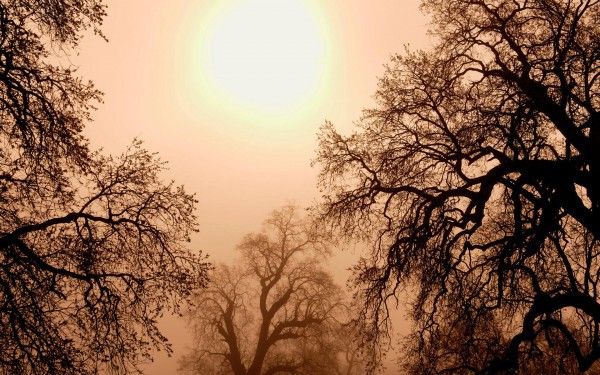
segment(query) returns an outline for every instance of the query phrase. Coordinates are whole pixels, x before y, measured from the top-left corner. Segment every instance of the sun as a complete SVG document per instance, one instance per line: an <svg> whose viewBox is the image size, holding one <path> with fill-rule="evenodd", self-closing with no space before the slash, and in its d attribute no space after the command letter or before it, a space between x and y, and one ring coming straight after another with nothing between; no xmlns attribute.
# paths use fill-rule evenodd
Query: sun
<svg viewBox="0 0 600 375"><path fill-rule="evenodd" d="M266 111L281 111L301 105L314 95L323 74L325 51L324 39L320 25L309 2L300 0L245 0L229 2L220 8L206 29L200 59L200 73L209 90L221 100L228 100L244 106Z"/></svg>

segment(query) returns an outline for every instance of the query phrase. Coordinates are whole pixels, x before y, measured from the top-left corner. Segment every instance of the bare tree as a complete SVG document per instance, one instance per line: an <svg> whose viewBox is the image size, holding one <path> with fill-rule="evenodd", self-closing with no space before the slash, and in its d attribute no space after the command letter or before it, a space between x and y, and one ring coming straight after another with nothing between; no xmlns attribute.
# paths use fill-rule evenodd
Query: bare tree
<svg viewBox="0 0 600 375"><path fill-rule="evenodd" d="M338 361L337 354L341 351L330 343L339 332L343 298L342 292L334 283L329 273L323 269L323 261L328 257L327 237L313 225L299 218L296 207L287 206L272 213L266 221L262 232L247 235L238 247L242 258L241 263L234 266L220 265L212 275L209 287L199 292L195 311L190 312L190 318L195 334L195 350L182 361L182 370L198 374L219 374L232 373L238 375L310 374L331 373Z"/></svg>
<svg viewBox="0 0 600 375"><path fill-rule="evenodd" d="M101 95L93 86L76 76L73 69L59 66L60 56L53 51L73 51L85 29L97 30L106 12L101 0L0 0L0 374L96 374L104 368L118 374L135 370L140 360L150 358L151 350L158 348L170 351L170 346L157 327L157 319L168 311L178 312L194 288L205 285L207 266L200 255L189 252L187 246L191 233L196 230L195 199L172 182L163 182L161 175L166 168L156 155L145 151L138 140L119 157L110 157L90 150L82 131Z"/></svg>
<svg viewBox="0 0 600 375"><path fill-rule="evenodd" d="M463 336L461 353L489 340L487 320L495 319L505 339L489 341L489 353L480 361L469 361L463 356L452 356L446 361L438 361L432 372L466 372L483 373L514 372L526 365L533 353L549 346L550 337L561 335L563 354L573 357L579 371L587 371L600 356L599 252L600 216L600 152L600 2L583 0L424 0L423 7L431 17L435 45L430 51L410 52L395 57L380 82L377 108L365 111L357 131L345 137L327 123L322 129L317 162L320 166L324 200L322 207L324 217L340 227L344 235L373 239L373 253L356 266L356 283L364 293L364 320L371 328L373 342L385 336L388 320L387 302L406 286L416 289L412 313L416 322L414 346L423 349Z"/></svg>

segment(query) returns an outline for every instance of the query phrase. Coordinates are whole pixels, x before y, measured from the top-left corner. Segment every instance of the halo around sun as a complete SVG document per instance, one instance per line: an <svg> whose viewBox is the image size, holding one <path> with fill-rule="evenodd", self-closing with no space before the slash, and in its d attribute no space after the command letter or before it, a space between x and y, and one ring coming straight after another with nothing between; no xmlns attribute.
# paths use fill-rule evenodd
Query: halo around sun
<svg viewBox="0 0 600 375"><path fill-rule="evenodd" d="M223 2L215 7L199 29L201 46L196 49L192 58L194 72L191 78L194 85L201 85L202 94L223 107L223 103L263 112L283 112L306 105L316 94L321 84L326 64L326 39L314 6L310 1L294 0L235 0Z"/></svg>

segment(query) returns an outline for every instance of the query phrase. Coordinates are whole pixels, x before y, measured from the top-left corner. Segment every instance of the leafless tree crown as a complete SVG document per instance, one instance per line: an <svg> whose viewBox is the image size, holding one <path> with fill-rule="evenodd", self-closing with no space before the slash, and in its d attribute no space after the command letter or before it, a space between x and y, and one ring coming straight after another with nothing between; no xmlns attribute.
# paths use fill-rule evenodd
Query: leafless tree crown
<svg viewBox="0 0 600 375"><path fill-rule="evenodd" d="M102 368L121 374L135 369L141 359L147 359L154 348L171 349L157 327L157 319L169 310L177 311L193 289L204 284L207 266L201 257L188 251L187 242L196 229L195 198L172 182L163 182L164 163L154 154L145 151L137 140L118 158L90 150L82 131L100 97L99 91L76 75L74 69L59 64L61 51L73 51L86 28L98 31L106 10L101 0L0 0L0 374L97 374Z"/></svg>
<svg viewBox="0 0 600 375"><path fill-rule="evenodd" d="M296 207L287 206L273 212L267 220L263 232L246 235L239 246L241 261L233 266L221 265L213 272L209 287L198 292L196 308L189 315L195 334L195 350L182 361L182 370L195 374L271 375L280 374L341 374L352 375L361 373L363 363L355 340L345 341L352 337L353 331L342 319L347 316L342 293L322 266L329 253L328 237L315 226L300 218Z"/></svg>
<svg viewBox="0 0 600 375"><path fill-rule="evenodd" d="M551 355L559 371L588 371L600 356L599 252L600 208L600 2L584 0L424 0L422 7L430 16L435 47L428 51L408 52L394 57L380 80L376 107L366 111L355 132L347 136L339 134L329 122L322 128L317 160L324 197L322 215L347 235L374 239L372 254L356 266L356 282L365 303L364 321L371 326L375 342L388 329L387 301L406 285L417 290L411 309L417 328L409 346L414 373L495 373L523 371L540 357Z"/></svg>

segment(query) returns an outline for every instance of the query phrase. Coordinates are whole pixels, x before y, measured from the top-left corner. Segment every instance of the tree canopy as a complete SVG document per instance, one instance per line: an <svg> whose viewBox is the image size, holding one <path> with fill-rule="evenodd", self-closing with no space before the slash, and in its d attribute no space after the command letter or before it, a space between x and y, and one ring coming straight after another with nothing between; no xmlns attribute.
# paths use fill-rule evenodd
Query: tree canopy
<svg viewBox="0 0 600 375"><path fill-rule="evenodd" d="M161 348L170 351L170 346L157 327L157 320L167 311L177 312L193 290L205 284L208 266L201 255L190 252L187 243L196 229L195 198L173 182L162 181L166 164L136 141L119 157L108 156L90 149L83 130L101 96L91 83L80 79L73 68L61 66L61 51L73 51L84 31L90 29L98 32L106 10L101 0L0 0L0 374L97 374L103 367L119 374L135 369L141 359L149 359L152 349Z"/></svg>
<svg viewBox="0 0 600 375"><path fill-rule="evenodd" d="M380 80L376 107L367 110L351 135L341 135L329 122L322 128L316 162L321 168L320 181L324 196L322 216L339 227L343 234L373 240L372 253L356 266L355 280L364 303L363 319L372 329L374 342L387 332L389 316L386 304L408 286L417 293L410 297L415 330L409 345L421 366L410 366L413 373L490 373L523 371L537 354L547 352L572 362L577 371L589 370L600 356L599 252L600 216L600 23L600 2L584 0L423 0L422 7L431 18L431 35L436 46L426 51L409 51L394 57ZM561 351L546 349L560 342Z"/></svg>
<svg viewBox="0 0 600 375"><path fill-rule="evenodd" d="M182 360L181 369L191 374L275 375L280 374L339 374L352 375L361 373L365 363L353 337L356 333L350 321L342 290L334 283L330 274L324 269L323 262L329 255L328 236L307 220L301 219L295 206L287 206L273 212L265 222L263 231L245 236L238 248L241 255L240 261L233 265L220 265L213 271L208 287L197 292L195 308L188 313L195 337L194 350Z"/></svg>

